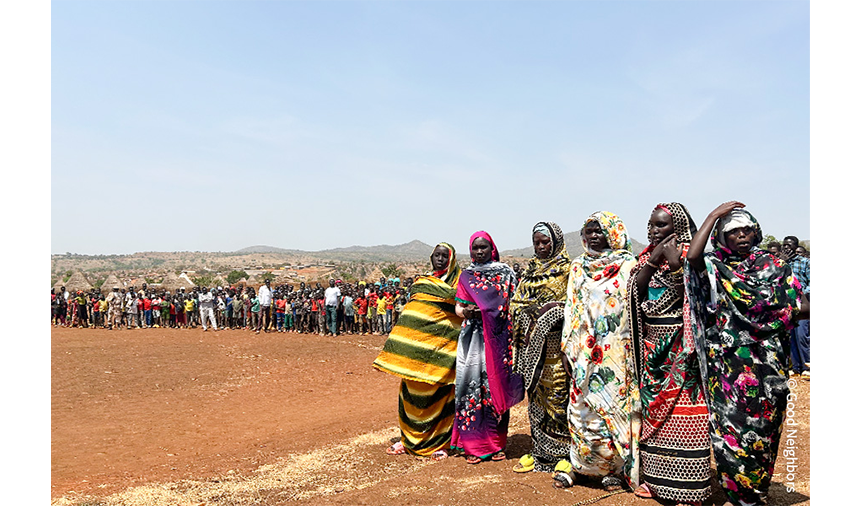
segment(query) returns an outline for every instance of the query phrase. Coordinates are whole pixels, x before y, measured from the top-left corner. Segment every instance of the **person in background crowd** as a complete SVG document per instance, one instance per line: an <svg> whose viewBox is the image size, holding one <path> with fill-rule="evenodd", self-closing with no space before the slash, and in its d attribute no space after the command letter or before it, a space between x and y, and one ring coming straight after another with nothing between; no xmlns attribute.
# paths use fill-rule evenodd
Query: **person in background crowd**
<svg viewBox="0 0 860 506"><path fill-rule="evenodd" d="M809 379L810 375L810 323L810 319L802 319L797 321L797 326L792 329L790 337L791 371L795 375L800 374L802 378ZM794 276L798 281L807 300L811 300L810 293L810 260L804 256L798 254L799 242L796 236L786 236L783 241L780 258L789 265Z"/></svg>
<svg viewBox="0 0 860 506"><path fill-rule="evenodd" d="M215 317L214 310L215 302L214 287L212 290L208 290L205 286L198 295L200 317L200 321L204 332L208 330L207 325L207 319L211 324L214 332L218 330L218 326Z"/></svg>
<svg viewBox="0 0 860 506"><path fill-rule="evenodd" d="M256 333L259 333L261 329L268 333L268 329L271 324L271 315L270 311L273 300L271 285L271 280L267 278L264 284L260 287L257 298L258 298L260 306L259 317L256 328Z"/></svg>
<svg viewBox="0 0 860 506"><path fill-rule="evenodd" d="M338 333L336 315L339 302L340 302L341 292L340 288L336 287L334 279L329 279L329 287L325 289L324 296L324 306L326 330L334 336Z"/></svg>
<svg viewBox="0 0 860 506"><path fill-rule="evenodd" d="M274 307L276 319L276 331L280 333L284 331L284 322L287 302L286 297L283 293L279 293L274 303Z"/></svg>
<svg viewBox="0 0 860 506"><path fill-rule="evenodd" d="M354 326L355 310L352 295L352 290L350 287L342 299L342 304L344 316L344 331L349 334L354 334Z"/></svg>

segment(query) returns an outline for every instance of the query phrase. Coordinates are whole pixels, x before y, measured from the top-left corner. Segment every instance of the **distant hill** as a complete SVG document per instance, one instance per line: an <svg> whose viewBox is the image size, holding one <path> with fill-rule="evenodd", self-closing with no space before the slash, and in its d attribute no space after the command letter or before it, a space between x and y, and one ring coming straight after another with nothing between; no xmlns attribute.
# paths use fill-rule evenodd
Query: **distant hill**
<svg viewBox="0 0 860 506"><path fill-rule="evenodd" d="M255 245L238 250L233 253L238 254L270 253L297 254L302 254L306 252L298 250L290 249L286 249L263 245Z"/></svg>
<svg viewBox="0 0 860 506"><path fill-rule="evenodd" d="M252 246L236 251L235 254L245 254L268 253L298 255L315 258L324 261L399 261L403 262L412 261L426 261L433 251L433 247L419 240L414 240L410 242L398 245L354 246L317 251L305 251L290 249L286 249L263 245Z"/></svg>
<svg viewBox="0 0 860 506"><path fill-rule="evenodd" d="M581 255L584 251L581 244L580 231L576 231L564 234L564 238L568 253L572 258ZM535 254L532 245L524 248L502 251L500 255L506 256L530 258ZM631 238L633 252L637 255L647 246Z"/></svg>

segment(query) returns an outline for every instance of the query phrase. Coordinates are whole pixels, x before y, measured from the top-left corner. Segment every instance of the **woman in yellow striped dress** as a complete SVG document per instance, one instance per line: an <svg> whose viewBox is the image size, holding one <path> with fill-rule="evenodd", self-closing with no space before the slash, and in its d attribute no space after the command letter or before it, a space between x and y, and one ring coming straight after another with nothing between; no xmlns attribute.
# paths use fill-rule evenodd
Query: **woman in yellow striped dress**
<svg viewBox="0 0 860 506"><path fill-rule="evenodd" d="M439 243L431 255L432 271L416 279L410 289L409 298L396 325L392 329L383 349L372 365L377 369L402 378L399 397L399 417L402 440L387 449L387 454L396 455L406 453L436 459L445 458L450 444L454 414L454 388L457 345L462 319L455 314L455 297L460 271L453 246L447 243Z"/></svg>

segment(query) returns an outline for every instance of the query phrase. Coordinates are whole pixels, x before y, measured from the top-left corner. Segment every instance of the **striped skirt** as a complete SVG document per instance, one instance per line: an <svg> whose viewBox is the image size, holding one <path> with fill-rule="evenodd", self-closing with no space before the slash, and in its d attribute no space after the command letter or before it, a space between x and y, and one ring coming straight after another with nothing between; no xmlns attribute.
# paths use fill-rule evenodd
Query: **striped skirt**
<svg viewBox="0 0 860 506"><path fill-rule="evenodd" d="M409 453L429 458L433 452L447 449L450 445L454 414L454 384L432 384L404 379L401 383L399 398L399 418L401 433L401 442Z"/></svg>

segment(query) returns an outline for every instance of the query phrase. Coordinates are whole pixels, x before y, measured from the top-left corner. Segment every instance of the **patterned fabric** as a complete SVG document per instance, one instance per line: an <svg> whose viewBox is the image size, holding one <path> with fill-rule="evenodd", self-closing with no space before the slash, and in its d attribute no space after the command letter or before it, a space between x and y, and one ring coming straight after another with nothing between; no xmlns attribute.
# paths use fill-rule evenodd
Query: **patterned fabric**
<svg viewBox="0 0 860 506"><path fill-rule="evenodd" d="M552 472L558 461L568 458L570 447L570 436L567 424L567 411L570 379L563 367L561 357L561 324L564 318L563 307L555 307L539 317L539 311L545 304L553 302L564 303L571 260L565 248L563 233L556 223L548 222L539 222L532 231L545 234L552 240L552 251L547 259L531 258L510 303L513 326L515 369L524 379L525 387L529 394L529 405L528 409L536 471Z"/></svg>
<svg viewBox="0 0 860 506"><path fill-rule="evenodd" d="M807 258L800 255L795 255L789 262L793 274L800 284L804 294L809 295L810 289L810 260Z"/></svg>
<svg viewBox="0 0 860 506"><path fill-rule="evenodd" d="M508 410L524 398L522 378L513 372L512 363L511 321L509 314L509 302L516 286L515 272L506 264L492 261L479 265L474 262L461 273L456 300L466 305L476 305L480 311L480 317L465 320L461 329L458 342L455 391L455 417L451 445L467 454L485 458L506 448L509 417ZM498 251L490 238L494 258L498 258ZM478 237L484 237L475 233L469 245Z"/></svg>
<svg viewBox="0 0 860 506"><path fill-rule="evenodd" d="M781 429L789 392L787 381L787 353L792 314L800 308L800 285L785 262L756 247L746 257L735 254L720 240L726 220L719 220L711 236L714 252L704 254L705 271L700 275L686 266L685 279L691 306L692 323L702 374L705 380L710 410L711 439L720 483L730 501L738 505L763 504L766 500L777 456ZM747 211L734 209L750 219L759 238L761 233L758 223Z"/></svg>
<svg viewBox="0 0 860 506"><path fill-rule="evenodd" d="M401 433L401 441L409 453L429 458L435 451L446 449L450 444L454 413L454 384L436 385L418 381L402 380L401 385L398 408Z"/></svg>
<svg viewBox="0 0 860 506"><path fill-rule="evenodd" d="M428 456L450 444L453 419L453 403L457 344L462 318L456 315L454 299L460 272L454 248L446 243L441 243L449 252L448 268L433 275L418 276L410 289L410 298L373 365L376 369L402 378L399 400L399 416L402 442L407 450L414 455Z"/></svg>
<svg viewBox="0 0 860 506"><path fill-rule="evenodd" d="M698 366L690 317L690 306L685 296L683 270L672 272L665 259L650 279L646 299L640 301L635 278L651 257L654 246L650 244L640 255L638 263L631 272L628 289L630 316L640 389L642 420L639 448L642 467L640 481L648 486L657 498L682 502L703 502L710 494L710 439L708 427L708 410ZM684 259L696 229L687 209L679 203L657 205L671 216L675 235L682 248Z"/></svg>
<svg viewBox="0 0 860 506"><path fill-rule="evenodd" d="M562 350L571 364L572 374L568 419L572 442L571 461L577 473L594 476L623 475L631 485L638 485L638 438L639 430L638 383L635 373L630 332L627 314L627 283L636 261L630 249L631 243L624 225L616 215L606 212L597 212L588 217L586 224L597 221L606 237L610 248L602 252L586 252L572 261L568 284L562 340ZM583 247L588 246L583 236Z"/></svg>

